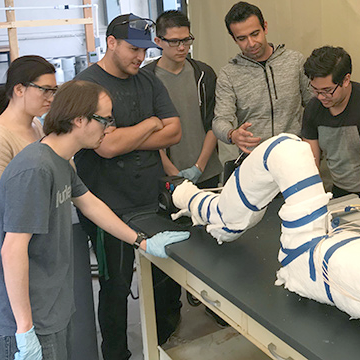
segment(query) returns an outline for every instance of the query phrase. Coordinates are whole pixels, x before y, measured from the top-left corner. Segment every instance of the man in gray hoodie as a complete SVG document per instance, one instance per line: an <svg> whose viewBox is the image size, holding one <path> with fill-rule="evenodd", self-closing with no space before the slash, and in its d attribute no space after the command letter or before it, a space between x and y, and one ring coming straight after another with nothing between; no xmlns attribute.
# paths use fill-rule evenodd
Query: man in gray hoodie
<svg viewBox="0 0 360 360"><path fill-rule="evenodd" d="M308 87L309 82L304 73L303 66L303 55L296 51L285 49L284 45L275 46L267 42L266 36L268 32L267 24L259 8L246 2L239 2L232 7L224 19L229 33L242 51L220 70L217 82L216 94L215 117L213 121L213 132L219 139L228 144L234 144L239 147L241 151L248 153L262 141L282 132L287 132L300 135L303 108L312 97Z"/></svg>

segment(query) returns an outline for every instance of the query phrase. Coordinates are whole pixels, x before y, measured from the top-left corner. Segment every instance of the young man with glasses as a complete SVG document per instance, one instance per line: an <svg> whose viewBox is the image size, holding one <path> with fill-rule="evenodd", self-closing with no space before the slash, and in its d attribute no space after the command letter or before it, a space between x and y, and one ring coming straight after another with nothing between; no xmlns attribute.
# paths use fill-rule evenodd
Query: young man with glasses
<svg viewBox="0 0 360 360"><path fill-rule="evenodd" d="M178 175L189 179L195 183L201 188L218 186L219 178L222 168L216 150L217 140L212 131L212 122L214 111L214 104L216 76L212 68L204 63L190 58L189 53L190 45L194 42L194 37L190 32L190 23L186 15L179 11L171 10L160 15L156 22L156 44L162 48L162 56L157 60L149 64L144 68L154 73L164 84L180 116L182 131L181 142L160 152L167 175Z"/></svg>
<svg viewBox="0 0 360 360"><path fill-rule="evenodd" d="M71 356L72 332L71 318L75 310L74 299L74 274L72 232L71 202L93 221L117 238L119 243L123 242L157 256L166 256L164 247L167 243L186 239L189 234L177 232L160 233L149 239L131 229L112 212L107 205L91 193L77 175L70 161L74 154L82 148L98 148L104 140L105 134L110 131L112 103L109 93L101 86L88 82L73 80L62 85L45 119L44 126L45 137L22 150L7 166L0 180L0 246L1 250L0 265L0 360L7 360L19 360L67 360L77 356ZM72 352L76 355L76 343Z"/></svg>
<svg viewBox="0 0 360 360"><path fill-rule="evenodd" d="M107 29L107 49L104 57L97 63L82 72L76 78L100 84L109 91L113 99L113 114L116 125L113 132L107 135L98 149L81 151L74 157L79 176L94 194L100 198L119 216L137 212L156 211L158 206L158 179L165 175L160 158L159 149L166 148L179 142L181 137L181 129L179 117L164 86L156 76L140 69L147 48L157 47L151 40L150 30L153 24L151 20L141 18L131 14L119 16L112 20ZM133 274L134 252L132 246L121 244L112 236L98 228L79 214L80 221L93 243L99 263L107 265L99 278L101 289L99 295L99 321L103 339L102 348L104 360L125 360L131 356L127 342L127 298L129 294ZM153 271L158 334L160 344L164 343L176 327L180 319L180 286L154 266ZM104 247L97 247L103 241Z"/></svg>
<svg viewBox="0 0 360 360"><path fill-rule="evenodd" d="M242 51L220 70L217 82L216 95L215 117L213 121L213 132L219 139L228 144L234 144L247 154L262 141L283 132L287 132L300 135L303 108L311 98L311 94L308 90L308 80L303 72L303 56L298 52L286 49L283 44L276 46L267 42L268 27L259 8L254 5L244 2L239 2L232 7L225 18L227 30Z"/></svg>
<svg viewBox="0 0 360 360"><path fill-rule="evenodd" d="M351 81L352 64L349 54L341 47L326 46L314 50L304 65L305 73L310 80L310 88L315 95L305 109L302 127L302 138L311 145L317 166L320 167L320 158L323 153L333 181L332 191L335 198L351 193L360 194L360 139L359 135L360 127L360 84Z"/></svg>

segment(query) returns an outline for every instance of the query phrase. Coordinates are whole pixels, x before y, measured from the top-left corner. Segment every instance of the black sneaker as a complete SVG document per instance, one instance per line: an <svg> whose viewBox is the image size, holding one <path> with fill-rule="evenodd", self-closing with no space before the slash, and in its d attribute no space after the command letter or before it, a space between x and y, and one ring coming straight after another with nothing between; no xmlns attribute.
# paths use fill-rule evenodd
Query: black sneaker
<svg viewBox="0 0 360 360"><path fill-rule="evenodd" d="M216 322L219 327L224 328L228 327L229 325L229 324L214 312L210 309L206 307L205 309L205 313L209 316L213 318Z"/></svg>

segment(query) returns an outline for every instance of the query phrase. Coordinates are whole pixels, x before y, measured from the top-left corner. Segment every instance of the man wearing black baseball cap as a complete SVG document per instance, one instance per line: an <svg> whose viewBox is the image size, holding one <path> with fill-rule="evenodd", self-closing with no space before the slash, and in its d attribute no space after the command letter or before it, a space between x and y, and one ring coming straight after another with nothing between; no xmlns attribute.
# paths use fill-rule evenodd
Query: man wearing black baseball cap
<svg viewBox="0 0 360 360"><path fill-rule="evenodd" d="M152 20L141 18L133 14L128 14L126 15L122 15L114 18L108 26L106 34L106 37L113 36L117 39L124 39L129 43L137 47L142 48L153 48L158 46L155 43L151 41L150 31L153 26Z"/></svg>
<svg viewBox="0 0 360 360"><path fill-rule="evenodd" d="M98 149L80 151L75 157L79 176L93 193L103 200L118 216L141 211L153 211L157 209L158 187L157 180L164 174L158 150L179 143L181 136L180 120L164 86L156 76L140 69L147 48L157 46L151 40L152 21L130 14L117 16L107 27L107 48L105 56L97 63L82 72L76 78L98 83L109 91L113 99L113 113L116 123L114 131L107 135ZM105 263L104 275L100 276L99 317L103 340L102 351L105 360L117 360L128 359L131 355L127 347L127 297L130 291L133 269L134 253L132 247L120 242L88 221L80 214L80 220L85 230L94 243L99 263ZM180 287L157 268L153 268L159 344L164 343L174 330L180 319ZM96 246L103 239L105 254Z"/></svg>

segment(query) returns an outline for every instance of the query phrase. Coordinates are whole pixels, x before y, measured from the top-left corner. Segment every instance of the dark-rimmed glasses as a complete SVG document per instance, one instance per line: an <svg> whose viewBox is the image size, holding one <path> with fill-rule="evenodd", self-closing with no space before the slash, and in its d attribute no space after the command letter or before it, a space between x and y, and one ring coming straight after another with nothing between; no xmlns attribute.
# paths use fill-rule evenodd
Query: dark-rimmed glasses
<svg viewBox="0 0 360 360"><path fill-rule="evenodd" d="M99 115L95 114L93 114L92 117L92 119L96 120L104 126L104 130L111 126L113 126L115 123L115 119L112 117L111 116L107 117L103 117Z"/></svg>
<svg viewBox="0 0 360 360"><path fill-rule="evenodd" d="M43 95L46 99L49 99L55 95L58 89L58 87L53 88L49 88L43 87L34 83L30 82L29 84L28 82L28 86L36 88L42 91Z"/></svg>
<svg viewBox="0 0 360 360"><path fill-rule="evenodd" d="M195 38L190 32L190 36L182 39L166 39L165 37L161 36L159 36L160 39L167 42L170 47L178 47L182 44L184 46L188 46L192 45L194 40L195 40Z"/></svg>
<svg viewBox="0 0 360 360"><path fill-rule="evenodd" d="M324 97L331 98L337 89L340 85L341 84L337 84L335 88L332 90L319 90L313 87L314 86L310 84L310 87L312 91L315 95L316 96L322 95Z"/></svg>

